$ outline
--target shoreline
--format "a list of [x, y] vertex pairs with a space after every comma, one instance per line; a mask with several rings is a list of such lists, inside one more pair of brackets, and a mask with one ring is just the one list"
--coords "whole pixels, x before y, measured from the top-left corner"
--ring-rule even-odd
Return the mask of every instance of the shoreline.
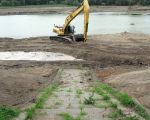
[[[144, 36], [150, 36], [150, 34], [142, 33], [127, 32], [120, 32], [116, 33], [112, 33], [100, 34], [92, 34], [88, 35], [88, 38], [89, 40], [94, 37], [105, 36], [115, 36], [121, 34], [127, 34], [136, 35], [141, 36], [139, 35]], [[15, 40], [19, 41], [17, 40], [24, 41], [25, 40], [36, 39], [34, 40], [39, 39], [45, 39], [49, 38], [50, 34], [49, 36], [35, 36], [31, 37], [33, 36], [29, 37], [21, 38], [7, 37], [0, 37], [0, 41], [5, 40], [9, 41], [10, 40]]]
[[[0, 15], [24, 15], [41, 14], [56, 14], [56, 13], [58, 14], [67, 13], [67, 14], [71, 12], [71, 11], [77, 7], [74, 6], [63, 6], [55, 7], [49, 6], [51, 7], [45, 6], [43, 6], [39, 7], [41, 6], [35, 7], [37, 6], [31, 7], [26, 6], [28, 7], [24, 6], [26, 7], [12, 7], [0, 8]], [[91, 13], [96, 12], [123, 12], [132, 13], [130, 14], [135, 13], [140, 13], [138, 14], [149, 13], [150, 11], [150, 7], [144, 6], [131, 6], [133, 7], [129, 9], [129, 6], [91, 6], [90, 9], [91, 7], [90, 11]]]

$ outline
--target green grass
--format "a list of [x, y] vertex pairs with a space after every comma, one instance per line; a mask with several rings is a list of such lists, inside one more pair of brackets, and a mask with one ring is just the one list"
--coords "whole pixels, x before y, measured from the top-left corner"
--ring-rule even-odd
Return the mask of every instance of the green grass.
[[77, 89], [76, 92], [78, 94], [82, 94], [82, 91], [79, 89]]
[[126, 117], [122, 120], [140, 120], [135, 116], [131, 117]]
[[63, 119], [64, 120], [76, 120], [68, 113], [63, 113], [59, 114]]
[[97, 86], [95, 86], [94, 90], [95, 92], [103, 97], [103, 99], [107, 101], [111, 99], [110, 96], [105, 93], [101, 87]]
[[63, 102], [62, 101], [59, 101], [55, 102], [55, 105], [62, 105]]
[[115, 110], [110, 114], [109, 114], [108, 118], [109, 117], [116, 120], [116, 118], [122, 118], [124, 115], [122, 111], [123, 110], [117, 109]]
[[110, 101], [110, 105], [109, 106], [116, 109], [117, 107], [117, 103]]
[[119, 92], [113, 95], [116, 96], [121, 103], [125, 106], [130, 107], [134, 107], [135, 106], [135, 102], [133, 100], [128, 94]]
[[112, 95], [118, 99], [121, 103], [122, 104], [127, 107], [133, 108], [136, 113], [147, 120], [150, 120], [150, 117], [148, 113], [147, 113], [142, 105], [140, 105], [131, 98], [133, 97], [131, 97], [127, 94], [116, 90], [114, 89], [110, 86], [106, 84], [105, 84], [102, 83], [98, 85], [94, 87], [94, 91], [99, 94], [103, 96], [103, 95], [107, 93]]
[[120, 92], [114, 89], [108, 85], [106, 84], [101, 84], [97, 87], [99, 87], [104, 90], [108, 93], [113, 95], [114, 96], [124, 105], [128, 107], [132, 107], [135, 106], [135, 102], [133, 100], [128, 94]]
[[142, 105], [138, 105], [138, 103], [134, 108], [135, 111], [141, 116], [147, 120], [150, 120], [150, 117], [148, 113], [147, 113]]
[[107, 101], [110, 100], [110, 96], [106, 95], [108, 94], [103, 94], [103, 99]]
[[75, 118], [68, 113], [62, 113], [58, 115], [60, 116], [64, 119], [62, 120], [81, 120], [81, 118], [82, 117], [78, 116]]
[[87, 115], [87, 114], [84, 110], [84, 105], [80, 105], [80, 115], [78, 116], [82, 116], [80, 117]]
[[108, 116], [109, 117], [113, 119], [114, 120], [139, 120], [138, 117], [134, 116], [130, 117], [132, 116], [128, 116], [128, 117], [123, 113], [121, 109], [118, 109], [117, 104], [112, 102], [110, 102], [110, 106], [109, 107], [113, 108], [113, 112], [109, 113]]
[[84, 98], [84, 104], [89, 105], [94, 105], [96, 101], [93, 97], [93, 94], [87, 98]]
[[101, 103], [97, 103], [96, 102], [95, 107], [100, 108], [109, 108], [110, 106], [110, 105], [107, 101], [106, 103], [104, 102], [99, 102]]
[[84, 103], [83, 105], [81, 100], [79, 101], [80, 107], [80, 112], [77, 117], [74, 117], [68, 113], [62, 113], [58, 115], [60, 116], [64, 119], [62, 120], [81, 120], [83, 116], [87, 115], [87, 114], [84, 110]]
[[88, 114], [84, 111], [81, 111], [80, 114], [80, 116], [84, 116]]
[[45, 102], [49, 97], [49, 95], [50, 97], [57, 88], [58, 86], [58, 84], [54, 84], [52, 85], [51, 85], [44, 89], [41, 95], [37, 100], [34, 106], [28, 109], [27, 110], [27, 115], [26, 120], [28, 120], [32, 119], [36, 111], [36, 109], [40, 109], [43, 108]]
[[18, 116], [20, 112], [18, 109], [13, 108], [4, 106], [0, 106], [0, 120], [11, 120], [13, 118]]
[[33, 117], [35, 113], [37, 108], [34, 106], [28, 109], [27, 110], [27, 116], [25, 120], [31, 120]]
[[71, 88], [70, 88], [66, 91], [68, 92], [72, 92]]
[[76, 93], [77, 98], [80, 98], [81, 94], [83, 94], [81, 90], [79, 88], [78, 90], [77, 88]]
[[101, 96], [105, 94], [101, 87], [99, 86], [94, 86], [94, 92], [95, 92], [100, 95], [101, 95]]

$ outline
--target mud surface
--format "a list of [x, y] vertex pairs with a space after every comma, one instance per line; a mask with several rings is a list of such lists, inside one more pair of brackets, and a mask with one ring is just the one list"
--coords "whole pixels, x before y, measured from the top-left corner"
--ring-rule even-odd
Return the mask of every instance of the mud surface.
[[0, 104], [2, 105], [15, 106], [22, 107], [26, 107], [26, 105], [30, 105], [30, 103], [34, 103], [36, 99], [35, 99], [39, 92], [39, 90], [51, 83], [55, 74], [57, 71], [58, 70], [51, 67], [44, 66], [40, 67], [32, 66], [28, 66], [22, 67], [18, 65], [11, 65], [13, 66], [5, 67], [6, 68], [0, 67], [0, 93], [1, 95], [0, 100]]
[[[10, 7], [4, 8], [0, 8], [0, 15], [12, 15], [29, 14], [46, 14], [63, 13], [69, 13], [74, 9], [77, 7], [69, 7], [65, 6], [61, 7], [55, 7], [39, 6], [35, 7], [37, 6], [27, 6], [25, 7], [18, 7], [12, 8], [14, 7], [10, 8], [12, 7], [8, 8]], [[149, 7], [137, 6], [127, 7], [129, 6], [91, 6], [91, 7], [90, 11], [93, 12], [133, 12], [144, 13], [148, 13], [150, 12], [150, 8]]]
[[[95, 71], [100, 79], [104, 82], [109, 82], [113, 79], [108, 79], [114, 75], [118, 75], [129, 72], [148, 69], [148, 65], [150, 64], [150, 35], [139, 34], [123, 33], [118, 34], [101, 35], [93, 36], [89, 36], [87, 43], [77, 43], [71, 44], [54, 41], [50, 41], [48, 37], [33, 38], [17, 40], [8, 38], [0, 38], [0, 52], [9, 51], [20, 51], [33, 52], [37, 51], [56, 52], [64, 53], [72, 56], [76, 58], [85, 60], [86, 61], [58, 62], [45, 62], [23, 61], [0, 61], [0, 75], [2, 76], [0, 79], [0, 90], [1, 94], [0, 100], [0, 104], [14, 105], [21, 106], [25, 104], [29, 104], [31, 100], [35, 99], [36, 94], [39, 89], [51, 82], [51, 70], [58, 68], [72, 68], [70, 69], [76, 68], [87, 67]], [[131, 81], [124, 79], [120, 82], [116, 81], [116, 85], [114, 82], [113, 85], [117, 88], [127, 92], [132, 95], [136, 98], [142, 98], [138, 101], [141, 103], [144, 103], [148, 110], [150, 106], [148, 102], [150, 94], [143, 94], [150, 92], [149, 85], [150, 81], [148, 78], [144, 78], [146, 75], [143, 75], [143, 78], [136, 79]], [[138, 93], [140, 94], [136, 95], [132, 94], [138, 87]], [[133, 83], [134, 87], [131, 87], [127, 82]], [[27, 96], [30, 97], [26, 99], [22, 96]], [[122, 83], [125, 84], [126, 88], [122, 86]], [[146, 84], [142, 81], [146, 79]], [[137, 81], [138, 81], [135, 85], [134, 83]]]

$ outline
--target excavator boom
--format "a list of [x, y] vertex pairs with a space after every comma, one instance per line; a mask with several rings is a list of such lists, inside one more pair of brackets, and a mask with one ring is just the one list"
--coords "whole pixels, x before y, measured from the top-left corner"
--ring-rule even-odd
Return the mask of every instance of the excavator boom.
[[[61, 38], [62, 36], [63, 39], [68, 38], [66, 39], [70, 39], [74, 41], [82, 41], [86, 42], [87, 38], [88, 27], [89, 17], [89, 7], [90, 9], [89, 5], [88, 0], [84, 0], [80, 6], [74, 10], [73, 11], [66, 19], [64, 25], [60, 27], [61, 26], [54, 26], [53, 32], [54, 31], [56, 34], [57, 32], [58, 38]], [[74, 27], [71, 27], [70, 24], [72, 20], [74, 20], [75, 17], [79, 15], [83, 10], [84, 16], [84, 32], [81, 36], [80, 34], [80, 38], [79, 35], [75, 35], [74, 34]], [[57, 39], [55, 38], [57, 37], [50, 37], [50, 39], [53, 38]], [[78, 36], [79, 37], [75, 37], [77, 36]], [[78, 40], [79, 39], [81, 40]]]

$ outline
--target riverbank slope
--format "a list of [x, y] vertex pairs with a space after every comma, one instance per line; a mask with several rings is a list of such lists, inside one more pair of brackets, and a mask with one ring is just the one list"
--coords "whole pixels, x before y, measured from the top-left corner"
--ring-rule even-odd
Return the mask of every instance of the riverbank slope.
[[[0, 61], [0, 75], [2, 76], [0, 79], [0, 86], [1, 90], [0, 104], [7, 105], [20, 106], [25, 106], [35, 101], [35, 97], [38, 90], [47, 84], [51, 82], [51, 77], [54, 69], [61, 68], [83, 68], [87, 67], [95, 72], [102, 82], [110, 83], [118, 89], [126, 92], [135, 98], [149, 110], [150, 110], [150, 102], [149, 104], [150, 91], [149, 87], [150, 85], [150, 81], [145, 74], [149, 74], [149, 72], [144, 72], [140, 73], [143, 77], [136, 79], [138, 77], [132, 77], [131, 74], [125, 74], [127, 78], [135, 80], [130, 80], [122, 79], [121, 76], [115, 80], [110, 78], [115, 75], [120, 75], [124, 73], [133, 72], [131, 71], [149, 70], [150, 58], [150, 35], [141, 34], [125, 33], [89, 36], [87, 43], [77, 43], [71, 44], [54, 41], [49, 40], [49, 37], [40, 37], [24, 39], [20, 39], [0, 38], [0, 52], [13, 51], [23, 51], [28, 52], [35, 51], [58, 52], [67, 54], [79, 59], [83, 59], [85, 61], [74, 61], [70, 62], [66, 61], [62, 62], [48, 62], [26, 61]], [[28, 94], [29, 98], [24, 100], [24, 97]], [[30, 83], [26, 84], [27, 82], [26, 77]], [[118, 82], [121, 78], [122, 82]], [[132, 84], [135, 87], [131, 87]]]

